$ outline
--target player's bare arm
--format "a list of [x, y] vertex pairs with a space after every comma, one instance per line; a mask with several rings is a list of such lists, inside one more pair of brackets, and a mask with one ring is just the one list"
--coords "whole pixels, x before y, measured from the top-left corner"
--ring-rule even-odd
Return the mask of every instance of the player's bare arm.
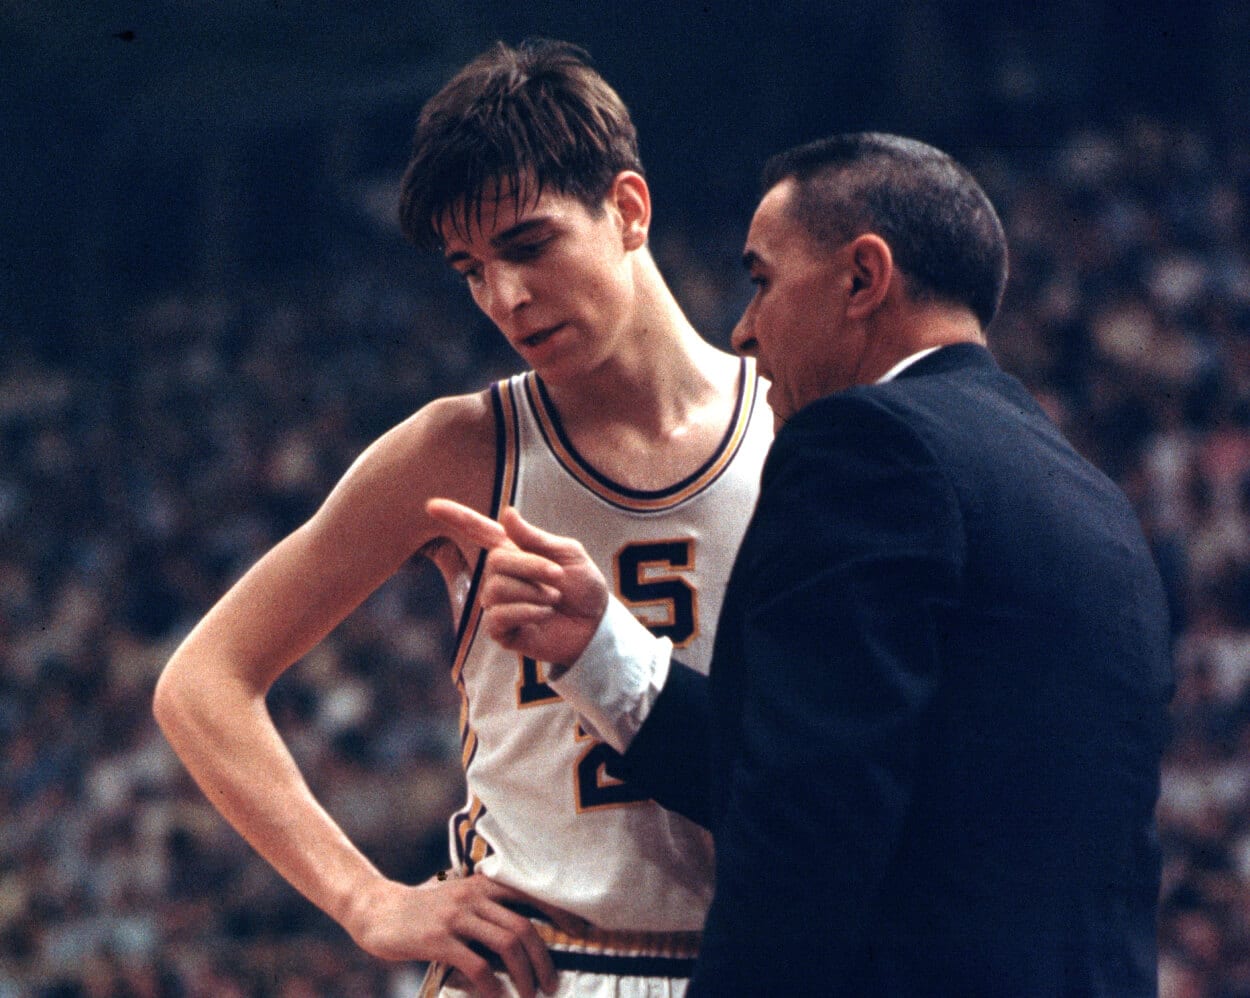
[[388, 880], [349, 839], [313, 795], [266, 710], [265, 696], [275, 680], [314, 646], [414, 554], [430, 555], [448, 577], [478, 556], [474, 541], [454, 538], [424, 510], [431, 495], [452, 495], [472, 510], [488, 509], [494, 465], [494, 432], [489, 400], [483, 393], [433, 402], [374, 443], [351, 467], [316, 514], [255, 564], [187, 637], [160, 677], [153, 709], [169, 741], [210, 800], [251, 845], [304, 895], [338, 921], [363, 949], [383, 959], [441, 961], [458, 968], [483, 995], [502, 994], [498, 980], [470, 944], [484, 945], [503, 959], [521, 995], [531, 998], [536, 983], [552, 987], [556, 978], [550, 960], [531, 923], [502, 904], [528, 898], [481, 875], [411, 886]]

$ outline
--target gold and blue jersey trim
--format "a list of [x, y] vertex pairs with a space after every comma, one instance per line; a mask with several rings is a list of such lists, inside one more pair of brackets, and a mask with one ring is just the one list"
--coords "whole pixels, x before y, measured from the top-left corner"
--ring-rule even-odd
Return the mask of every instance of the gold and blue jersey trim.
[[467, 875], [473, 873], [477, 864], [495, 851], [487, 840], [481, 836], [476, 827], [479, 820], [486, 811], [486, 807], [476, 795], [471, 795], [468, 805], [453, 817], [454, 841], [458, 866], [461, 871]]
[[[460, 698], [459, 724], [462, 749], [462, 766], [467, 773], [478, 748], [478, 736], [471, 724], [470, 706], [463, 676], [463, 670], [480, 625], [482, 609], [477, 597], [486, 560], [486, 551], [481, 551], [477, 559], [462, 615], [457, 627], [451, 676]], [[496, 429], [496, 464], [489, 515], [497, 518], [503, 507], [514, 502], [516, 489], [519, 448], [519, 425], [515, 402], [511, 393], [497, 384], [490, 389]], [[453, 817], [454, 838], [459, 867], [470, 874], [479, 862], [495, 850], [477, 829], [477, 823], [487, 808], [474, 794], [468, 806]]]
[[[580, 929], [570, 932], [556, 928], [545, 913], [524, 905], [505, 905], [530, 918], [556, 969], [562, 971], [604, 976], [680, 979], [691, 977], [701, 943], [701, 932], [658, 932], [605, 930], [586, 924]], [[452, 967], [436, 963], [431, 966], [420, 994], [422, 998], [433, 998], [445, 984], [462, 988], [469, 986]], [[492, 951], [482, 953], [496, 973], [507, 973], [503, 961]]]
[[[491, 400], [495, 419], [496, 463], [489, 515], [497, 520], [503, 508], [515, 502], [519, 464], [519, 418], [515, 399], [506, 381], [491, 385]], [[485, 564], [487, 552], [481, 550], [476, 563], [461, 618], [456, 630], [452, 677], [458, 688], [462, 686], [461, 673], [476, 634], [482, 611], [477, 596]]]
[[737, 398], [730, 424], [712, 456], [693, 473], [670, 487], [653, 491], [632, 489], [616, 482], [596, 469], [579, 453], [562, 425], [558, 412], [544, 384], [533, 371], [523, 377], [525, 395], [546, 445], [561, 466], [584, 487], [612, 506], [634, 512], [656, 512], [670, 509], [694, 497], [709, 487], [731, 463], [746, 436], [758, 391], [758, 382], [752, 362], [744, 357], [740, 363]]
[[673, 932], [657, 932], [602, 929], [587, 923], [571, 931], [558, 928], [536, 912], [534, 923], [540, 939], [550, 947], [568, 948], [608, 957], [645, 957], [676, 960], [692, 960], [697, 957], [703, 936], [700, 931]]

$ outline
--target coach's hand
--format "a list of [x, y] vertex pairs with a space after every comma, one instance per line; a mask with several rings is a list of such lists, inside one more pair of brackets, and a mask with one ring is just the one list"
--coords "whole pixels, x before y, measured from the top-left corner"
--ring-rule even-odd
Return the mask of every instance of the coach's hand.
[[531, 897], [482, 875], [433, 879], [417, 887], [392, 881], [381, 881], [354, 899], [353, 909], [344, 926], [362, 949], [383, 960], [439, 962], [456, 968], [472, 983], [475, 995], [502, 998], [506, 993], [481, 951], [489, 950], [500, 956], [521, 998], [534, 998], [538, 988], [549, 995], [557, 989], [557, 976], [548, 951], [530, 920], [503, 905], [509, 901], [538, 907]]
[[458, 538], [489, 551], [479, 592], [485, 630], [498, 644], [528, 657], [557, 665], [569, 665], [581, 655], [593, 636], [608, 605], [609, 591], [604, 577], [578, 541], [545, 532], [524, 520], [513, 508], [504, 509], [498, 523], [450, 499], [430, 499], [425, 510]]

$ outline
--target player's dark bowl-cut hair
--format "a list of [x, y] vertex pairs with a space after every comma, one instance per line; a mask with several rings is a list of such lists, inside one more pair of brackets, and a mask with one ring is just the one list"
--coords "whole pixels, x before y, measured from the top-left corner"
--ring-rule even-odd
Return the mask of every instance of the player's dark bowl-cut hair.
[[575, 198], [592, 211], [598, 211], [616, 175], [625, 169], [642, 172], [636, 131], [624, 102], [592, 66], [589, 55], [578, 46], [554, 40], [530, 39], [514, 48], [500, 41], [463, 67], [422, 109], [415, 131], [411, 156], [401, 187], [399, 214], [402, 231], [418, 248], [437, 249], [442, 243], [440, 227], [445, 224], [464, 234], [481, 219], [482, 198], [512, 197], [520, 210], [549, 189]]
[[914, 299], [946, 301], [970, 307], [984, 329], [990, 324], [1000, 304], [1008, 273], [1007, 244], [1001, 221], [984, 191], [969, 172], [948, 155], [922, 142], [893, 135], [866, 132], [833, 136], [781, 152], [766, 162], [761, 180], [764, 193], [788, 178], [798, 185], [789, 206], [792, 216], [821, 245], [834, 248], [865, 232], [874, 232], [886, 241]]

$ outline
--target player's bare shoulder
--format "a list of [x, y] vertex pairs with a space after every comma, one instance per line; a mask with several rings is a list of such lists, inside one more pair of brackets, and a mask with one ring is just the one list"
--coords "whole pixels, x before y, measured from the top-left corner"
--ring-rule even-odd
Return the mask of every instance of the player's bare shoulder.
[[489, 389], [469, 394], [443, 397], [430, 402], [377, 439], [356, 460], [325, 505], [331, 514], [336, 506], [370, 510], [370, 518], [401, 539], [410, 552], [417, 552], [438, 539], [442, 529], [424, 513], [426, 499], [436, 496], [449, 496], [480, 511], [488, 512], [495, 466], [495, 424]]
[[494, 412], [488, 389], [467, 394], [441, 397], [427, 404], [379, 440], [378, 445], [385, 450], [384, 457], [409, 485], [419, 478], [422, 492], [431, 487], [469, 496], [479, 492], [486, 497], [475, 506], [482, 507], [488, 502], [495, 464], [496, 433]]

